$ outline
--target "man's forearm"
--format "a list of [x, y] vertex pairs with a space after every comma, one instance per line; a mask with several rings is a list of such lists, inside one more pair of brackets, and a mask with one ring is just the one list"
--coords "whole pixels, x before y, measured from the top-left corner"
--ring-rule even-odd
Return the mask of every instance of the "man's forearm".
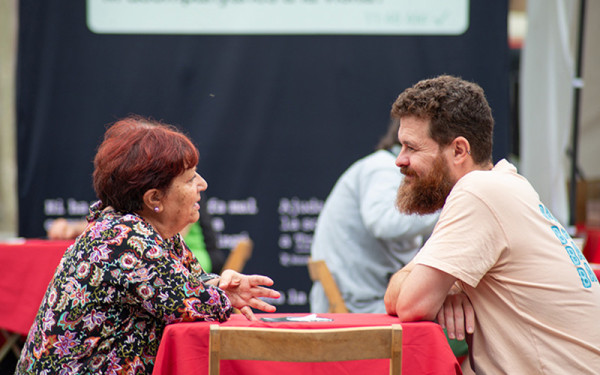
[[390, 282], [385, 298], [386, 311], [391, 315], [396, 315], [401, 321], [434, 320], [436, 317], [456, 279], [454, 276], [434, 268], [423, 265], [414, 265], [407, 270], [403, 269], [396, 274]]

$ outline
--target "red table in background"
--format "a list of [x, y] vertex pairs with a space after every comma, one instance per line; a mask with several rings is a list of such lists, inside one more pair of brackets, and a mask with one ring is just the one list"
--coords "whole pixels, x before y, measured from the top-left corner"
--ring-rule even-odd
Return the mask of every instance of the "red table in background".
[[21, 352], [17, 343], [21, 335], [27, 335], [36, 315], [48, 285], [66, 249], [74, 241], [20, 240], [16, 240], [9, 242], [0, 242], [0, 363], [11, 349], [17, 358]]
[[0, 243], [0, 328], [25, 335], [27, 334], [38, 310], [48, 285], [63, 254], [72, 241], [26, 240], [18, 243]]
[[596, 276], [600, 281], [600, 264], [596, 263], [590, 263], [590, 265]]
[[[168, 325], [164, 332], [155, 363], [153, 375], [207, 374], [208, 369], [209, 328], [211, 324], [219, 324], [214, 322], [196, 322]], [[451, 350], [440, 326], [432, 322], [416, 322], [412, 323], [402, 323], [403, 333], [402, 356], [402, 375], [411, 375], [434, 374], [438, 375], [451, 374], [462, 374], [459, 363]], [[223, 360], [221, 364], [221, 374], [244, 375], [299, 374], [324, 375], [347, 374], [389, 374], [389, 360], [362, 360], [342, 362], [304, 363], [271, 362], [239, 360]], [[385, 326], [398, 323], [398, 318], [383, 314], [321, 314], [317, 316], [332, 318], [330, 322], [251, 322], [239, 314], [234, 314], [229, 321], [220, 324], [224, 326], [242, 326], [280, 328], [304, 328], [309, 329], [338, 328], [368, 326]], [[308, 314], [256, 314], [260, 317], [303, 316]]]
[[21, 335], [27, 335], [39, 308], [49, 283], [66, 249], [74, 242], [72, 241], [22, 240], [15, 240], [8, 242], [0, 242], [0, 333], [0, 361], [2, 361], [11, 348], [18, 358], [20, 349], [17, 343]]
[[577, 235], [584, 238], [584, 244], [582, 252], [590, 264], [591, 267], [596, 275], [597, 278], [600, 279], [600, 227], [587, 227], [583, 225], [577, 225]]
[[589, 263], [600, 263], [600, 228], [596, 227], [578, 227], [578, 231], [581, 235], [585, 237], [585, 242], [584, 247], [581, 252], [585, 255]]

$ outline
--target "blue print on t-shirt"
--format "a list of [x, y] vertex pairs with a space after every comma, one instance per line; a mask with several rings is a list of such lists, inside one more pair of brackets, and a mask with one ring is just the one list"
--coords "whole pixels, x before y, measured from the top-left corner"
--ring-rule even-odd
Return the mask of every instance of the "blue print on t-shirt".
[[[576, 268], [582, 283], [585, 288], [590, 288], [593, 282], [598, 282], [598, 280], [581, 251], [575, 244], [570, 236], [562, 226], [555, 225], [551, 225], [551, 229], [557, 238], [564, 247], [569, 257]], [[539, 204], [540, 211], [545, 218], [554, 223], [559, 223], [544, 205]]]
[[598, 280], [595, 275], [595, 274], [590, 267], [589, 264], [585, 263], [584, 262], [584, 266], [589, 278], [593, 281], [591, 282], [598, 282]]
[[539, 208], [544, 217], [551, 221], [557, 221], [551, 213], [544, 205], [540, 204], [539, 203]]
[[560, 230], [563, 237], [564, 238], [568, 240], [572, 240], [572, 239], [569, 234], [568, 234], [564, 228], [560, 227]]
[[580, 265], [581, 263], [578, 255], [576, 251], [570, 246], [566, 246], [565, 248], [570, 258], [575, 265]]
[[583, 268], [579, 267], [577, 269], [578, 272], [583, 285], [586, 288], [590, 288], [591, 286], [591, 282], [586, 272]]
[[580, 249], [576, 246], [572, 239], [571, 240], [571, 245], [575, 250], [578, 255], [578, 256], [580, 260], [584, 260], [585, 258], [583, 254]]
[[559, 228], [555, 225], [554, 224], [551, 228], [556, 236], [561, 242], [563, 245], [567, 244], [569, 238], [567, 233], [563, 230], [560, 230], [563, 228]]

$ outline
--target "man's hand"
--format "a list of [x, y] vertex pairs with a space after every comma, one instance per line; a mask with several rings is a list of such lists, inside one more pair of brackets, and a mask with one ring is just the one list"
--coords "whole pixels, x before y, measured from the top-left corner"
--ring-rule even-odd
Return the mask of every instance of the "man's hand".
[[224, 291], [228, 297], [233, 307], [239, 309], [242, 314], [249, 320], [257, 320], [252, 310], [254, 308], [268, 312], [273, 312], [276, 310], [275, 306], [269, 304], [260, 299], [261, 297], [268, 298], [280, 298], [279, 292], [266, 287], [273, 285], [273, 280], [268, 277], [259, 275], [247, 275], [241, 274], [232, 270], [224, 270], [219, 281], [218, 287]]
[[386, 308], [386, 312], [390, 315], [397, 315], [397, 309], [396, 307], [399, 295], [403, 284], [405, 280], [413, 269], [415, 264], [411, 261], [398, 271], [391, 277], [389, 282], [388, 287], [384, 296], [384, 303]]
[[397, 272], [391, 277], [389, 282], [388, 287], [384, 296], [384, 301], [386, 312], [390, 315], [397, 315], [396, 306], [398, 298], [402, 285], [402, 284], [410, 272], [407, 265], [403, 268]]
[[474, 310], [468, 297], [462, 292], [453, 291], [446, 298], [442, 307], [439, 311], [437, 316], [437, 320], [440, 325], [447, 330], [448, 337], [451, 339], [463, 340], [465, 337], [465, 333], [472, 334], [474, 330], [475, 318]]

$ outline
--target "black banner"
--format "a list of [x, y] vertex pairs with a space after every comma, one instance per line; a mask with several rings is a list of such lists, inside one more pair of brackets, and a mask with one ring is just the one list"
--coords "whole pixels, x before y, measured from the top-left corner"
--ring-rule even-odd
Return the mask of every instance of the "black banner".
[[242, 235], [251, 237], [255, 244], [254, 253], [244, 272], [271, 275], [282, 295], [279, 311], [308, 311], [307, 293], [311, 285], [305, 265], [316, 220], [323, 202], [338, 177], [353, 161], [371, 152], [388, 125], [390, 106], [400, 92], [420, 79], [448, 73], [479, 83], [485, 90], [496, 120], [494, 155], [495, 161], [508, 154], [508, 88], [507, 1], [470, 2], [468, 30], [456, 36], [382, 35], [187, 35], [95, 34], [86, 25], [86, 1], [21, 0], [17, 83], [19, 234], [25, 237], [44, 237], [44, 223], [58, 216], [81, 217], [87, 213], [88, 202], [95, 200], [91, 178], [93, 157], [107, 124], [131, 113], [158, 118], [184, 129], [197, 145], [201, 155], [198, 171], [209, 182], [205, 203], [212, 216], [220, 248], [230, 249]]

